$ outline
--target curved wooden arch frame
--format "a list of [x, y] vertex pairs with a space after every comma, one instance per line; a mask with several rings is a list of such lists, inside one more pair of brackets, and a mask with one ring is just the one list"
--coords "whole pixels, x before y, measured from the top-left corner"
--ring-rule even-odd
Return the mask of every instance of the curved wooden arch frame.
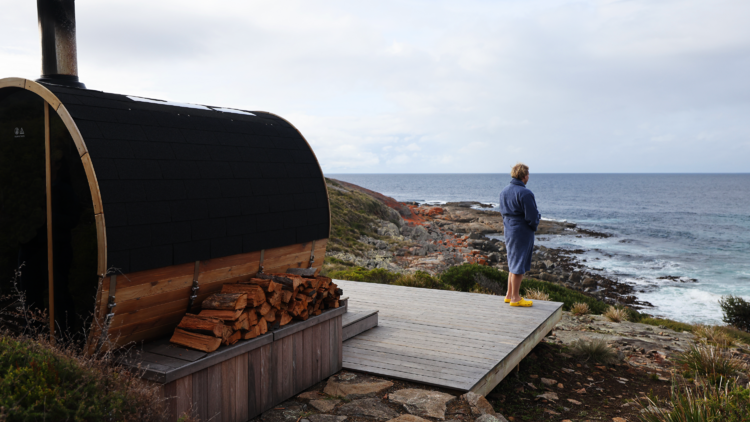
[[37, 82], [20, 78], [5, 78], [0, 80], [0, 89], [9, 88], [21, 88], [33, 92], [42, 98], [59, 116], [68, 130], [74, 142], [80, 157], [88, 180], [95, 216], [97, 231], [97, 247], [98, 259], [97, 272], [100, 277], [105, 276], [107, 268], [106, 228], [100, 191], [94, 168], [84, 140], [72, 117], [59, 99], [45, 87]]

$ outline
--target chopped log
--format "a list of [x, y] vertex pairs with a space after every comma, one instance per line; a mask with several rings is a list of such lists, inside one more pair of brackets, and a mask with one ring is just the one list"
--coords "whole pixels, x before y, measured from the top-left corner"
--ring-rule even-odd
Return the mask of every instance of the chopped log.
[[235, 330], [245, 330], [249, 329], [252, 324], [250, 324], [248, 314], [247, 312], [243, 312], [239, 319], [232, 324], [232, 329]]
[[263, 316], [266, 314], [272, 309], [271, 305], [267, 302], [264, 302], [260, 307], [256, 308], [255, 309], [259, 315]]
[[316, 316], [320, 315], [323, 312], [319, 309], [315, 310], [315, 311], [313, 315]]
[[285, 303], [289, 303], [292, 298], [294, 294], [294, 292], [286, 290], [285, 290], [283, 291], [282, 292], [282, 302]]
[[253, 309], [246, 309], [245, 312], [247, 315], [248, 322], [250, 326], [257, 324], [258, 320], [258, 313]]
[[281, 303], [283, 294], [280, 292], [275, 292], [269, 297], [267, 297], [267, 301], [270, 305], [274, 307], [278, 307]]
[[287, 324], [292, 320], [292, 316], [287, 312], [286, 311], [282, 311], [281, 313], [280, 320], [280, 325], [283, 326]]
[[276, 320], [276, 311], [273, 309], [272, 309], [262, 317], [268, 322], [272, 322]]
[[256, 326], [259, 327], [260, 333], [261, 335], [266, 333], [268, 330], [267, 323], [265, 319], [261, 318]]
[[281, 284], [290, 288], [295, 289], [299, 287], [300, 285], [305, 283], [305, 280], [300, 276], [295, 275], [286, 273], [269, 273], [267, 274], [263, 273], [261, 274], [257, 274], [257, 278], [272, 280], [277, 283]]
[[272, 280], [259, 278], [252, 278], [248, 280], [240, 282], [240, 284], [247, 284], [256, 285], [262, 288], [266, 292], [271, 293], [278, 290], [281, 291], [281, 285], [279, 285]]
[[247, 295], [244, 293], [217, 293], [208, 297], [202, 302], [201, 307], [202, 309], [225, 310], [233, 310], [246, 308], [247, 302]]
[[221, 337], [224, 329], [224, 324], [221, 319], [202, 316], [188, 313], [183, 318], [179, 324], [178, 328], [191, 332], [217, 337]]
[[245, 340], [251, 339], [256, 337], [260, 335], [260, 329], [258, 325], [257, 324], [255, 325], [250, 327], [250, 329], [246, 331], [242, 332], [242, 339]]
[[234, 311], [228, 310], [217, 310], [203, 309], [199, 314], [199, 316], [217, 318], [225, 321], [236, 321], [240, 317], [243, 312], [242, 309]]
[[224, 343], [234, 332], [234, 331], [231, 326], [225, 325], [225, 327], [222, 336], [222, 343]]
[[304, 277], [315, 277], [319, 273], [320, 269], [319, 267], [317, 268], [290, 268], [285, 271], [289, 274], [298, 275]]
[[222, 341], [222, 344], [227, 345], [231, 345], [237, 343], [241, 338], [241, 332], [239, 331], [234, 331], [232, 335], [227, 338], [226, 340]]
[[237, 283], [238, 284], [224, 284], [222, 287], [222, 293], [245, 293], [247, 296], [247, 306], [254, 307], [259, 306], [266, 301], [266, 296], [262, 287], [257, 285]]
[[197, 333], [193, 333], [177, 328], [170, 340], [170, 342], [194, 349], [209, 353], [215, 351], [221, 345], [222, 339]]
[[303, 294], [307, 296], [312, 297], [314, 298], [317, 294], [317, 290], [313, 288], [307, 288], [303, 290]]

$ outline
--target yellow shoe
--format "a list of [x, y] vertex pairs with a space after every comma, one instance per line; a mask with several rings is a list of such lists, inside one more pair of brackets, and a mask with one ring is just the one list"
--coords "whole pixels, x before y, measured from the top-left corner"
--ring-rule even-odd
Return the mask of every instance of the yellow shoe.
[[509, 303], [511, 302], [509, 298], [505, 298], [504, 301], [505, 303]]
[[521, 298], [521, 300], [517, 302], [512, 302], [511, 301], [510, 306], [521, 307], [531, 307], [534, 301], [526, 300], [523, 298]]

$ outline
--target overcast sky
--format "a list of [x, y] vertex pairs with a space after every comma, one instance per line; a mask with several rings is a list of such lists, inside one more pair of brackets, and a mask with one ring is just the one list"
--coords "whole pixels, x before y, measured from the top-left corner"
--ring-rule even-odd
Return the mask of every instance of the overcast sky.
[[[506, 172], [517, 160], [527, 163], [535, 172], [750, 172], [750, 2], [746, 0], [540, 1], [301, 1], [77, 0], [79, 77], [91, 89], [184, 102], [273, 112], [290, 120], [312, 144], [325, 173], [487, 173]], [[39, 77], [40, 53], [35, 1], [0, 0], [0, 76]]]

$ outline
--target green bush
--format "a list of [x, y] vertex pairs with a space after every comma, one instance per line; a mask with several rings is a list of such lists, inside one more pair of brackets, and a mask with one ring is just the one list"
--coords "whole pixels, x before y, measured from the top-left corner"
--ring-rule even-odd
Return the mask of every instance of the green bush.
[[441, 279], [444, 283], [449, 285], [460, 291], [469, 292], [475, 289], [476, 285], [476, 275], [480, 274], [494, 281], [500, 285], [502, 290], [507, 289], [507, 285], [508, 273], [498, 270], [494, 268], [477, 264], [463, 264], [463, 265], [451, 267], [441, 274]]
[[370, 270], [360, 267], [356, 267], [349, 270], [333, 271], [328, 276], [334, 279], [368, 282], [382, 284], [390, 284], [400, 278], [401, 274], [390, 272], [385, 269], [376, 269]]
[[36, 341], [0, 336], [0, 408], [4, 414], [0, 413], [7, 421], [64, 420], [79, 421], [111, 420], [138, 421], [160, 420], [163, 406], [154, 389], [148, 387], [134, 375], [112, 367], [103, 362], [79, 357], [69, 351], [54, 348]]
[[750, 303], [737, 296], [729, 295], [720, 299], [719, 303], [724, 314], [723, 319], [724, 322], [739, 329], [746, 331], [750, 331]]
[[452, 287], [442, 282], [439, 278], [431, 276], [430, 274], [422, 271], [417, 271], [413, 274], [403, 275], [391, 284], [402, 286], [424, 288], [444, 290], [452, 290]]

